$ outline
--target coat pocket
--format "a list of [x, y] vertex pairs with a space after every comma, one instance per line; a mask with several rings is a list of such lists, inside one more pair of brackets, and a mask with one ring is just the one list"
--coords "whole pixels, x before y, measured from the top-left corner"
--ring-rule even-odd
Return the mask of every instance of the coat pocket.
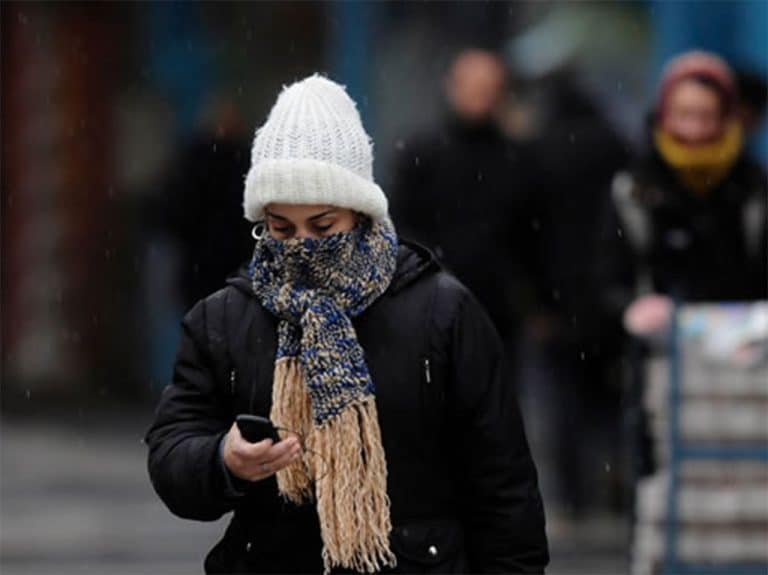
[[233, 520], [228, 527], [224, 535], [218, 543], [210, 550], [205, 559], [204, 564], [204, 572], [208, 575], [217, 575], [241, 573], [245, 571], [246, 565], [247, 545], [247, 541], [242, 529], [237, 521]]
[[322, 542], [320, 536], [320, 529], [313, 506], [304, 506], [300, 508], [294, 508], [289, 512], [284, 511], [272, 520], [249, 523], [246, 547], [247, 554], [246, 559], [247, 568], [239, 573], [262, 573], [266, 574], [285, 573], [319, 574], [323, 572], [322, 555]]
[[462, 526], [457, 519], [436, 519], [403, 522], [397, 525], [391, 533], [391, 547], [397, 558], [397, 566], [392, 573], [462, 573], [467, 571], [467, 564]]

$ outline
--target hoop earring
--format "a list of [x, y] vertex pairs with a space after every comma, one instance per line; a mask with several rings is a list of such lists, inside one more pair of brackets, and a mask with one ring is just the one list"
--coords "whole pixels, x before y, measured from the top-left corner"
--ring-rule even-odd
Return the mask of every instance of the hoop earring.
[[251, 233], [252, 238], [255, 240], [252, 257], [251, 258], [252, 265], [256, 261], [258, 254], [260, 246], [267, 234], [267, 227], [263, 221], [258, 221], [253, 227]]
[[262, 241], [266, 236], [267, 232], [267, 228], [266, 224], [262, 221], [256, 223], [252, 229], [251, 235], [256, 242]]

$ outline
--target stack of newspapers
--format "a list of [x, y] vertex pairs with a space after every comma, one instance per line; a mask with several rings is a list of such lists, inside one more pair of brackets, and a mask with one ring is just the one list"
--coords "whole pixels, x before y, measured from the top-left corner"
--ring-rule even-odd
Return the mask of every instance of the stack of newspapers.
[[[768, 574], [768, 466], [765, 455], [768, 450], [768, 302], [749, 304], [720, 304], [683, 306], [678, 316], [677, 353], [660, 353], [648, 362], [643, 400], [650, 422], [658, 465], [657, 473], [639, 480], [636, 501], [636, 521], [633, 538], [632, 571], [635, 575], [661, 573], [670, 545], [674, 545], [674, 558], [679, 562], [706, 566], [726, 572], [748, 565], [764, 565]], [[678, 361], [678, 399], [671, 398], [670, 389], [672, 361]], [[677, 428], [675, 434], [670, 433], [671, 409], [676, 409]], [[674, 490], [670, 499], [670, 478], [675, 473]], [[667, 532], [669, 519], [674, 520], [675, 530]], [[697, 458], [685, 458], [692, 449], [698, 452]]]

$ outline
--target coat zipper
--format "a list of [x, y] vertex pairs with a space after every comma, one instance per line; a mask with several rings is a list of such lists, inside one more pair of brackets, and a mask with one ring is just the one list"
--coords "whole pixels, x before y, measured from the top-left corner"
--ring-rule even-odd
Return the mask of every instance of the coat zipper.
[[423, 358], [423, 367], [425, 383], [430, 385], [432, 380], [431, 377], [431, 369], [430, 362], [429, 358]]

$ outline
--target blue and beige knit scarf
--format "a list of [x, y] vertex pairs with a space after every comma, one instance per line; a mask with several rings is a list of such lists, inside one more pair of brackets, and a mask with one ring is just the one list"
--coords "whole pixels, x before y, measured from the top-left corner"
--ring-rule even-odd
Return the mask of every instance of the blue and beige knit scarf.
[[257, 243], [251, 265], [253, 291], [267, 310], [279, 318], [278, 337], [270, 418], [277, 426], [301, 432], [312, 456], [304, 467], [300, 462], [277, 472], [278, 489], [286, 498], [297, 503], [312, 499], [314, 488], [323, 544], [322, 554], [326, 572], [336, 566], [367, 572], [375, 572], [387, 565], [394, 566], [395, 558], [389, 547], [391, 524], [386, 486], [387, 471], [374, 395], [375, 389], [351, 321], [385, 292], [394, 274], [398, 245], [394, 228], [388, 220], [376, 222], [364, 219], [351, 231], [319, 239], [276, 240], [268, 236]]

